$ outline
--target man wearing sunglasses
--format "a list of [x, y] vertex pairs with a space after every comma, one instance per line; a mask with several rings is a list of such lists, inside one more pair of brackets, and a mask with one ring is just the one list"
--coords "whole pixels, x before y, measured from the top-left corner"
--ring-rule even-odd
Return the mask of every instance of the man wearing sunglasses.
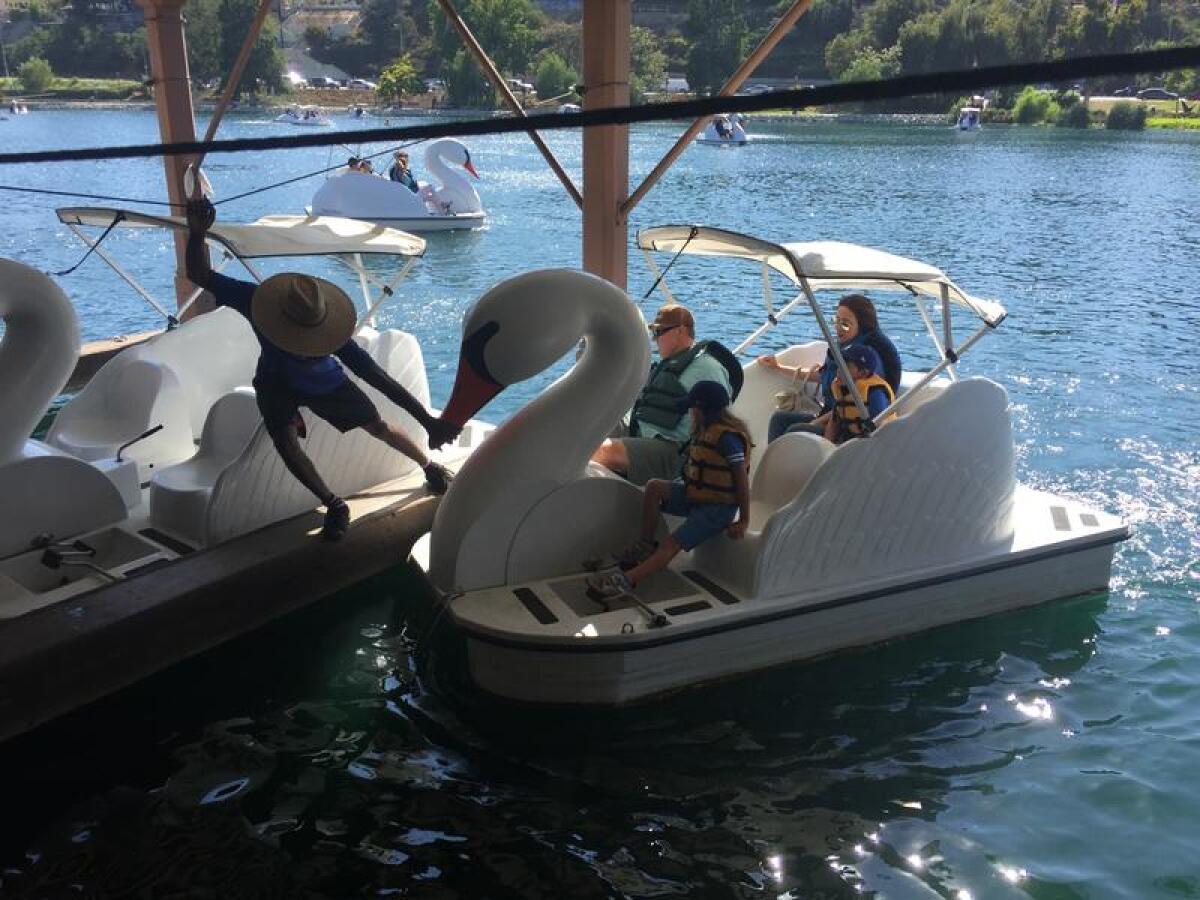
[[646, 384], [631, 411], [628, 425], [620, 435], [606, 440], [593, 455], [592, 459], [640, 486], [652, 478], [672, 480], [679, 474], [682, 448], [690, 436], [690, 417], [677, 411], [677, 400], [687, 396], [692, 386], [701, 381], [714, 381], [722, 385], [731, 396], [736, 396], [741, 383], [741, 367], [730, 351], [716, 341], [695, 341], [694, 317], [687, 308], [678, 304], [668, 304], [660, 309], [648, 329], [660, 358], [652, 367]]

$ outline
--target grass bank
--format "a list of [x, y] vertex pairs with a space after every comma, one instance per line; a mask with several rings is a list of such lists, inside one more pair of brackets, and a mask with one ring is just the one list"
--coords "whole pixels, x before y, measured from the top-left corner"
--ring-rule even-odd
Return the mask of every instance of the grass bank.
[[25, 100], [102, 100], [111, 101], [133, 99], [146, 99], [148, 95], [141, 82], [128, 79], [75, 78], [57, 77], [53, 78], [49, 87], [36, 94], [26, 93], [18, 77], [0, 78], [0, 94], [20, 97]]

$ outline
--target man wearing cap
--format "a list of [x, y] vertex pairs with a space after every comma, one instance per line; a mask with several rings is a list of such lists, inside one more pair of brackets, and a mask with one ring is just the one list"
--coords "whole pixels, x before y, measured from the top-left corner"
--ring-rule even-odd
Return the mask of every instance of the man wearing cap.
[[[726, 349], [714, 341], [695, 341], [694, 318], [687, 308], [678, 304], [669, 304], [660, 308], [654, 320], [648, 327], [661, 359], [652, 366], [647, 383], [632, 409], [627, 434], [605, 440], [593, 455], [592, 460], [625, 477], [639, 487], [652, 478], [671, 480], [679, 476], [682, 450], [690, 435], [690, 418], [677, 409], [677, 402], [686, 397], [693, 386], [702, 381], [715, 381], [732, 395], [729, 365], [738, 365]], [[724, 364], [719, 357], [729, 357]]]
[[408, 166], [409, 158], [407, 154], [402, 151], [396, 151], [394, 155], [394, 163], [390, 168], [388, 174], [390, 180], [402, 184], [414, 193], [418, 192], [419, 188], [416, 180]]
[[215, 209], [203, 196], [187, 203], [188, 238], [186, 260], [188, 280], [212, 293], [218, 306], [229, 306], [247, 318], [262, 348], [253, 383], [265, 426], [286, 466], [327, 508], [322, 534], [331, 541], [343, 537], [349, 526], [349, 506], [329, 489], [297, 441], [306, 434], [298, 408], [304, 406], [342, 432], [359, 427], [417, 462], [424, 469], [427, 486], [435, 493], [445, 493], [450, 475], [397, 428], [383, 420], [371, 399], [347, 376], [339, 362], [410, 414], [428, 433], [431, 446], [437, 447], [456, 436], [460, 428], [431, 416], [424, 406], [380, 367], [352, 338], [357, 315], [349, 296], [330, 281], [296, 273], [279, 273], [257, 285], [212, 272], [204, 245], [204, 236], [215, 220]]

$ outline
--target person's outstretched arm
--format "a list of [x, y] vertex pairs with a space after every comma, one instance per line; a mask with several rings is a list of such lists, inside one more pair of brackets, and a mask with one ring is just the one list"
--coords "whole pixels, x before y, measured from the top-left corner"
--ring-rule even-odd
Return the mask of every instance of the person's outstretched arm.
[[186, 216], [188, 227], [188, 238], [185, 251], [186, 277], [198, 287], [207, 288], [213, 273], [205, 244], [205, 235], [215, 221], [216, 211], [210, 201], [202, 196], [188, 201], [186, 205]]
[[367, 384], [376, 389], [415, 419], [427, 432], [431, 446], [435, 448], [452, 440], [462, 430], [457, 426], [432, 416], [426, 408], [408, 391], [393, 378], [362, 348], [351, 339], [335, 354], [354, 374]]

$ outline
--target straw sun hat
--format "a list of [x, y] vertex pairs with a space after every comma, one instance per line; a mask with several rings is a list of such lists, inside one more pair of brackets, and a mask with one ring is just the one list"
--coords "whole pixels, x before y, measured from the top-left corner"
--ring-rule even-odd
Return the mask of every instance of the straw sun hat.
[[344, 291], [330, 281], [296, 273], [281, 273], [269, 277], [258, 286], [252, 297], [251, 309], [253, 323], [266, 339], [284, 351], [300, 356], [317, 357], [329, 354], [343, 346], [352, 336], [356, 320], [356, 312], [352, 301]]

